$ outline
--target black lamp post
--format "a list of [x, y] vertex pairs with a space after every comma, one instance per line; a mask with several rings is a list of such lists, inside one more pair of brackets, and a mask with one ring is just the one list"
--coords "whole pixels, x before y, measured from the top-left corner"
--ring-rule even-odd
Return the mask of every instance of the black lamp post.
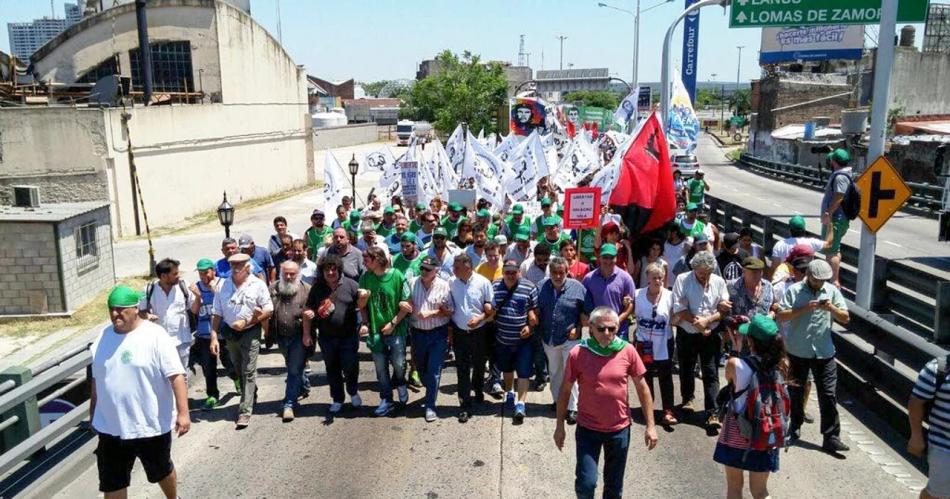
[[230, 227], [233, 223], [234, 215], [234, 207], [228, 201], [226, 191], [224, 191], [223, 200], [217, 209], [218, 220], [225, 230], [225, 235], [228, 239], [230, 236]]
[[348, 165], [349, 172], [351, 176], [352, 194], [352, 199], [355, 207], [356, 201], [356, 195], [355, 178], [358, 173], [359, 165], [358, 161], [355, 158], [355, 153], [354, 153], [351, 160]]

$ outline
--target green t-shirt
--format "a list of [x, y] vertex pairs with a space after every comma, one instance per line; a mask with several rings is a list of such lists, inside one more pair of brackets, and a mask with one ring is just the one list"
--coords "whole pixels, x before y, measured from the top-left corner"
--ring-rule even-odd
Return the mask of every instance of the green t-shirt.
[[452, 222], [449, 218], [447, 214], [441, 221], [441, 227], [445, 229], [447, 233], [449, 239], [454, 238], [457, 234], [458, 226], [464, 221], [468, 219], [463, 216], [459, 218], [457, 222]]
[[589, 262], [593, 262], [596, 255], [595, 240], [596, 242], [596, 229], [583, 229], [579, 231], [579, 237], [578, 252]]
[[359, 231], [351, 227], [351, 225], [349, 220], [345, 220], [347, 221], [342, 222], [341, 226], [348, 232], [346, 233], [355, 233]]
[[[544, 231], [543, 220], [548, 217], [543, 214], [536, 219], [535, 220], [535, 232], [543, 237]], [[563, 225], [563, 219], [558, 215], [552, 213], [552, 217], [556, 218], [559, 227]]]
[[531, 221], [530, 217], [524, 215], [520, 224], [513, 222], [513, 215], [508, 215], [505, 219], [504, 223], [506, 224], [509, 232], [509, 242], [512, 242], [515, 235], [521, 230], [530, 235]]
[[[399, 301], [410, 301], [410, 289], [407, 281], [400, 270], [389, 268], [381, 277], [370, 271], [365, 272], [359, 279], [359, 288], [370, 291], [370, 296], [367, 304], [369, 320], [369, 336], [367, 340], [367, 345], [372, 352], [379, 352], [382, 347], [382, 336], [380, 331], [386, 324], [394, 319], [399, 312]], [[407, 323], [405, 317], [396, 327], [393, 335], [406, 335]]]
[[680, 222], [681, 228], [681, 232], [685, 233], [687, 236], [695, 238], [698, 235], [703, 233], [705, 229], [705, 225], [703, 221], [697, 220], [694, 221], [692, 227], [687, 227], [685, 218]]
[[416, 221], [417, 220], [412, 220], [409, 225], [409, 232], [413, 234], [417, 233], [422, 227], [423, 226]]
[[566, 241], [571, 239], [570, 235], [561, 232], [559, 238], [553, 243], [547, 240], [543, 232], [537, 240], [539, 245], [545, 245], [551, 248], [553, 256], [559, 256], [560, 248], [562, 244]]
[[395, 232], [395, 224], [394, 224], [388, 228], [385, 227], [383, 223], [379, 223], [375, 228], [376, 233], [382, 237], [387, 238]]
[[392, 257], [392, 267], [403, 273], [407, 281], [412, 279], [421, 275], [420, 266], [426, 254], [419, 252], [415, 259], [410, 260], [400, 253]]
[[486, 231], [486, 235], [488, 240], [492, 240], [498, 235], [499, 229], [498, 224], [492, 223], [487, 226]]
[[332, 234], [333, 229], [325, 225], [321, 230], [312, 226], [305, 231], [304, 238], [308, 247], [308, 258], [315, 261], [314, 257], [319, 249], [319, 248], [323, 246], [325, 237], [330, 234]]
[[706, 184], [703, 180], [691, 179], [687, 183], [687, 187], [689, 199], [689, 202], [698, 204], [703, 202], [705, 193], [705, 188]]

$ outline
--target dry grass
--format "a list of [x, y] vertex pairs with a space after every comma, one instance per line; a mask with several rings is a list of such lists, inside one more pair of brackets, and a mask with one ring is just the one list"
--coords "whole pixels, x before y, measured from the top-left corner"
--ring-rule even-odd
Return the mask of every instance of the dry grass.
[[[73, 329], [77, 331], [84, 331], [109, 319], [106, 299], [111, 288], [101, 292], [92, 300], [77, 310], [72, 316], [67, 318], [29, 319], [0, 323], [0, 338], [17, 338], [34, 337], [41, 338], [65, 329]], [[149, 277], [133, 277], [122, 280], [118, 283], [128, 285], [135, 289], [142, 289], [149, 280]]]

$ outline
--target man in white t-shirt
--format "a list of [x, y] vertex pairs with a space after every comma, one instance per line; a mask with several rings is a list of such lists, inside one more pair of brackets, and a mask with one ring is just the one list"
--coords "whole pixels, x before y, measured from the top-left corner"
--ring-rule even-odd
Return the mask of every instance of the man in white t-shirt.
[[157, 263], [155, 268], [158, 279], [146, 285], [144, 294], [138, 306], [140, 317], [158, 324], [165, 330], [175, 345], [182, 364], [187, 370], [189, 366], [189, 357], [190, 349], [194, 341], [189, 317], [189, 313], [195, 298], [188, 285], [184, 280], [180, 278], [179, 269], [180, 262], [174, 259], [166, 258]]
[[776, 243], [772, 250], [771, 260], [770, 277], [774, 273], [779, 266], [786, 261], [792, 249], [797, 245], [807, 245], [815, 252], [825, 251], [830, 247], [830, 243], [817, 238], [807, 236], [805, 219], [800, 215], [795, 215], [788, 221], [790, 237]]
[[177, 476], [170, 454], [173, 429], [180, 437], [191, 429], [184, 370], [173, 340], [160, 326], [142, 319], [137, 313], [141, 294], [125, 286], [117, 286], [109, 293], [108, 302], [112, 324], [104, 329], [92, 345], [92, 379], [90, 395], [90, 412], [91, 426], [98, 433], [99, 443], [96, 451], [100, 490], [108, 497], [125, 497], [135, 459], [141, 460], [149, 482], [158, 484], [166, 497], [177, 497]]

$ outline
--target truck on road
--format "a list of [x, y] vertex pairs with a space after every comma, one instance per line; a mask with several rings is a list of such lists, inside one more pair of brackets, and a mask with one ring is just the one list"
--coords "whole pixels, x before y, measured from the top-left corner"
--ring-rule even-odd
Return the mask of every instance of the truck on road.
[[401, 120], [397, 122], [396, 128], [397, 144], [399, 146], [408, 146], [414, 133], [415, 122], [408, 120]]

